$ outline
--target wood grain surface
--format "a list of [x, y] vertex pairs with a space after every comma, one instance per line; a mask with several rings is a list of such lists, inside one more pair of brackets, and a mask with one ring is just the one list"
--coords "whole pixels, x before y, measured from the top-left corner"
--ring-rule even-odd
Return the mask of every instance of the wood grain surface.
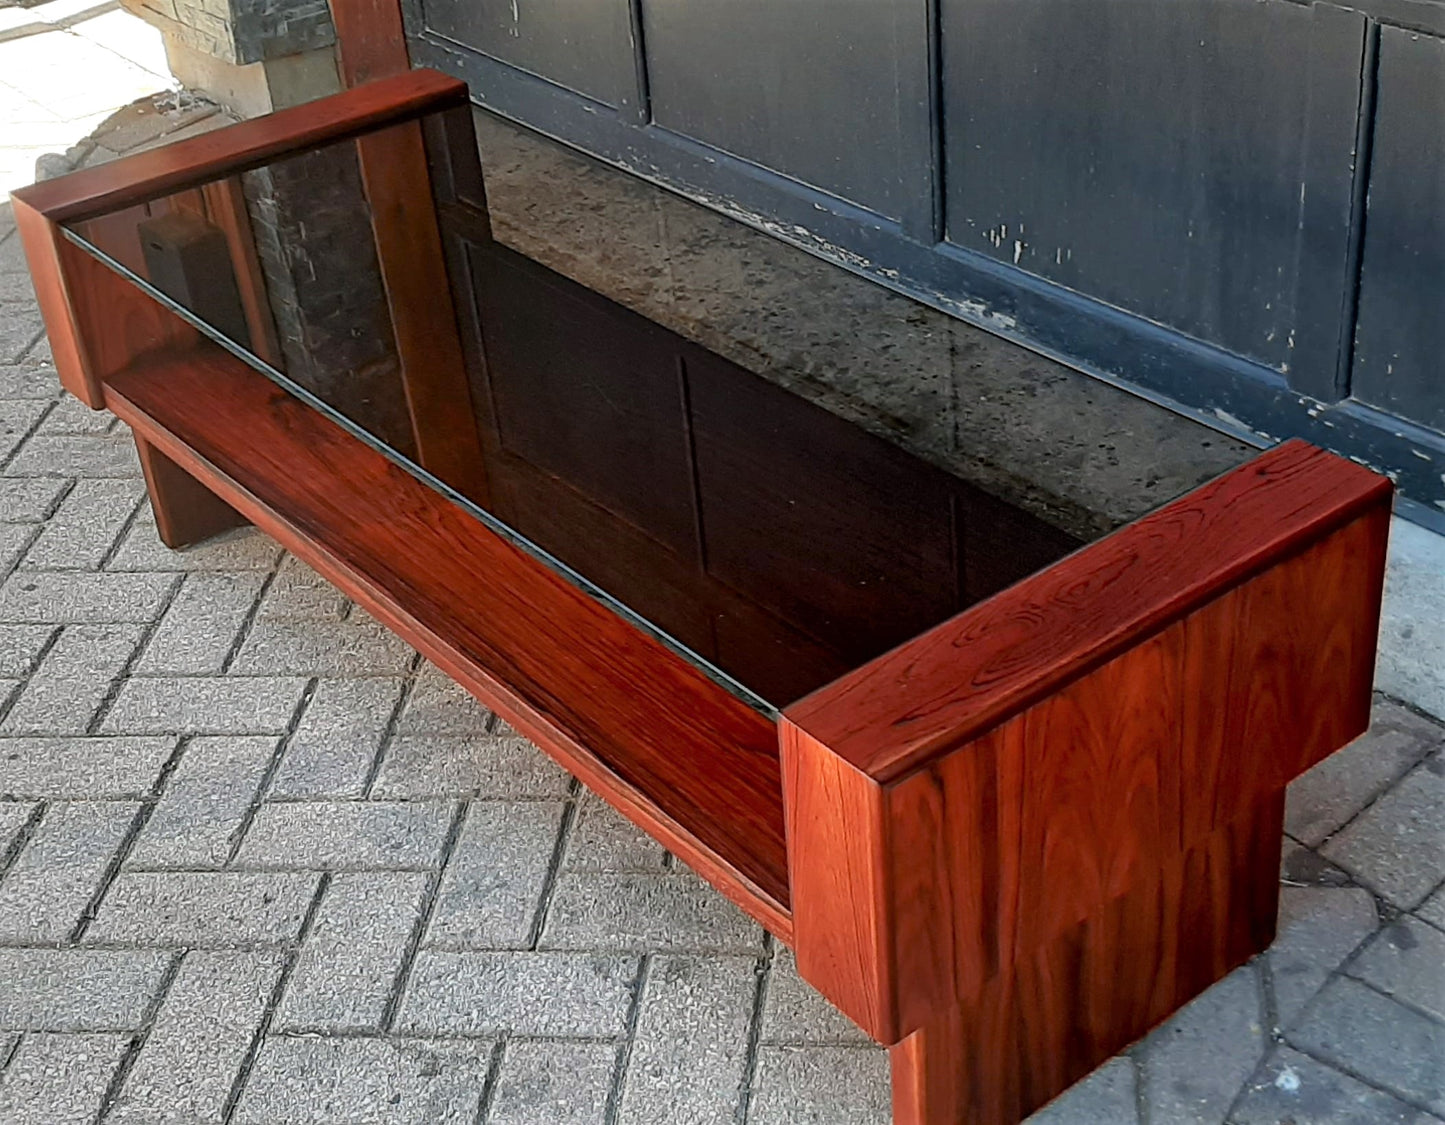
[[785, 941], [791, 936], [775, 724], [710, 681], [679, 657], [337, 426], [219, 349], [208, 347], [176, 360], [139, 365], [107, 382], [107, 404], [150, 443], [332, 581], [677, 854]]
[[1390, 482], [1368, 470], [1299, 441], [1289, 441], [942, 624], [789, 707], [789, 719], [880, 782], [899, 778], [934, 756], [962, 744], [1292, 552], [1303, 548], [1372, 505], [1389, 502]]
[[417, 69], [196, 136], [21, 189], [13, 197], [56, 224], [97, 215], [262, 165], [278, 156], [341, 140], [441, 109], [469, 104], [466, 83], [431, 70]]
[[1283, 793], [1288, 781], [1366, 729], [1392, 492], [1388, 482], [1329, 455], [1298, 445], [1267, 454], [1151, 517], [1067, 558], [785, 711], [780, 730], [798, 971], [894, 1053], [895, 1125], [1017, 1122], [1271, 940], [1277, 903]]

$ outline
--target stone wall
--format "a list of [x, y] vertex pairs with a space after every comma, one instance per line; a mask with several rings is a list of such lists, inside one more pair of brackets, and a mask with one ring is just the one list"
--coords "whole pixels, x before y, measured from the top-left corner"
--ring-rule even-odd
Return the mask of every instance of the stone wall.
[[191, 49], [232, 64], [244, 65], [332, 46], [335, 35], [327, 0], [121, 0], [123, 6], [160, 28], [169, 38]]

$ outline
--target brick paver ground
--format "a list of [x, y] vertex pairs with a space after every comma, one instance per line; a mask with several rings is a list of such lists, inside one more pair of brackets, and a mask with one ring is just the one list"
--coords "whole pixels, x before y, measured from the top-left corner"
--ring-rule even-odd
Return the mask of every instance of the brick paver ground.
[[[887, 1121], [886, 1057], [796, 977], [789, 952], [264, 535], [247, 531], [179, 555], [159, 545], [125, 430], [63, 397], [52, 373], [7, 210], [0, 211], [0, 843], [0, 1124], [195, 1122], [564, 1125], [568, 1123], [861, 1123]], [[1441, 727], [1382, 697], [1369, 735], [1298, 782], [1290, 794], [1280, 938], [1273, 948], [1040, 1114], [1051, 1125], [1439, 1122], [1445, 1114], [1445, 755]]]

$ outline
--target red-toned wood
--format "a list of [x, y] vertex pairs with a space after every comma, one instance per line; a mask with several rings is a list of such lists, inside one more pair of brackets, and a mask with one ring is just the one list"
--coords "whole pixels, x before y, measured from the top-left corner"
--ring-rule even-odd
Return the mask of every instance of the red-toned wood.
[[104, 406], [103, 379], [125, 368], [137, 356], [191, 346], [198, 333], [165, 310], [125, 278], [70, 241], [58, 226], [16, 196], [14, 209], [58, 373], [67, 391], [96, 410]]
[[206, 183], [201, 189], [205, 200], [207, 216], [225, 235], [246, 319], [250, 350], [262, 360], [276, 367], [283, 362], [269, 300], [266, 280], [259, 259], [241, 181], [237, 175]]
[[352, 137], [363, 132], [415, 118], [432, 111], [469, 104], [466, 84], [432, 70], [419, 69], [229, 126], [21, 189], [12, 197], [56, 223], [89, 217], [195, 186], [202, 182], [251, 169], [279, 156]]
[[791, 936], [775, 726], [674, 654], [334, 424], [225, 353], [209, 346], [174, 361], [139, 366], [106, 382], [107, 405], [150, 443], [344, 590], [663, 843], [785, 941]]
[[384, 286], [420, 465], [471, 499], [486, 506], [490, 493], [455, 310], [452, 304], [421, 124], [413, 120], [356, 138], [358, 161], [370, 210], [379, 266]]
[[330, 0], [331, 13], [336, 32], [339, 68], [343, 82], [349, 88], [406, 71], [410, 66], [399, 0]]
[[1217, 830], [1187, 852], [1169, 857], [1158, 869], [1050, 943], [1021, 955], [1006, 973], [990, 975], [966, 1001], [936, 1005], [929, 1019], [889, 1051], [893, 1080], [893, 1125], [1010, 1125], [1019, 1122], [1231, 970], [1266, 948], [1273, 939], [1283, 810], [1283, 793], [1242, 811], [1236, 823]]
[[135, 442], [155, 517], [158, 536], [165, 545], [174, 549], [181, 549], [248, 522], [241, 515], [138, 434]]
[[[781, 731], [795, 941], [799, 971], [877, 1038], [895, 1046], [896, 1125], [1016, 1122], [1268, 942], [1273, 931], [1283, 791], [1289, 780], [1366, 729], [1391, 496], [1388, 482], [1305, 446], [1266, 456], [1034, 576], [785, 711]], [[884, 720], [883, 675], [891, 676], [893, 721]], [[928, 723], [927, 756], [911, 740], [920, 723]], [[1172, 575], [1174, 592], [1149, 585], [1160, 570]], [[943, 698], [944, 661], [952, 666], [953, 693]]]
[[14, 215], [58, 374], [63, 385], [72, 395], [92, 408], [101, 408], [104, 398], [100, 379], [91, 372], [83, 351], [81, 332], [71, 308], [70, 286], [62, 264], [62, 254], [67, 246], [64, 234], [42, 214], [26, 202], [19, 192], [11, 195]]
[[882, 782], [897, 777], [996, 724], [1002, 718], [1053, 691], [1251, 575], [1373, 506], [1387, 502], [1392, 487], [1385, 478], [1299, 441], [1290, 441], [893, 650], [789, 708], [791, 718], [832, 749]]

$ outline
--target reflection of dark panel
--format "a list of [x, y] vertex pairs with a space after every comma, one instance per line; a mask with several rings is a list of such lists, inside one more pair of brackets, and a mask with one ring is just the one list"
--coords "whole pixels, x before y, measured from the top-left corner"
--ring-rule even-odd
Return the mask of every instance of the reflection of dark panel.
[[252, 347], [226, 237], [218, 227], [192, 212], [175, 211], [142, 221], [136, 228], [145, 259], [145, 274], [156, 288], [243, 348]]
[[896, 448], [802, 400], [715, 357], [687, 358], [708, 573], [744, 592], [857, 661], [916, 634], [960, 607], [947, 478]]
[[[1325, 61], [1359, 55], [1360, 28], [1353, 20], [1314, 24], [1310, 6], [1278, 0], [1093, 0], [943, 0], [945, 140], [949, 240], [1280, 369], [1290, 362], [1306, 139], [1347, 167], [1355, 125], [1352, 99], [1318, 99], [1313, 111], [1308, 99], [1312, 53]], [[1345, 69], [1334, 78], [1354, 90], [1355, 75]], [[1331, 261], [1344, 268], [1337, 244]]]
[[672, 335], [647, 321], [537, 267], [526, 268], [517, 257], [492, 255], [483, 260], [509, 263], [503, 271], [485, 272], [480, 297], [485, 314], [483, 331], [496, 424], [503, 448], [568, 482], [619, 517], [635, 524], [675, 551], [684, 549], [696, 539], [682, 391]]
[[930, 160], [926, 5], [912, 0], [732, 0], [726, 3], [689, 3], [684, 0], [643, 0], [649, 82], [655, 121], [661, 125], [894, 218], [903, 218], [910, 202], [930, 191], [926, 167]]
[[631, 45], [628, 40], [628, 0], [425, 0], [421, 7], [427, 29], [608, 105], [618, 104], [633, 66]]
[[494, 515], [679, 642], [776, 705], [784, 705], [1071, 550], [1075, 542], [1048, 526], [496, 243], [471, 242], [465, 249], [476, 284], [480, 345], [470, 349]]
[[1428, 426], [1445, 431], [1445, 39], [1431, 38], [1388, 27], [1381, 31], [1376, 121], [1370, 177], [1352, 391], [1358, 398]]

